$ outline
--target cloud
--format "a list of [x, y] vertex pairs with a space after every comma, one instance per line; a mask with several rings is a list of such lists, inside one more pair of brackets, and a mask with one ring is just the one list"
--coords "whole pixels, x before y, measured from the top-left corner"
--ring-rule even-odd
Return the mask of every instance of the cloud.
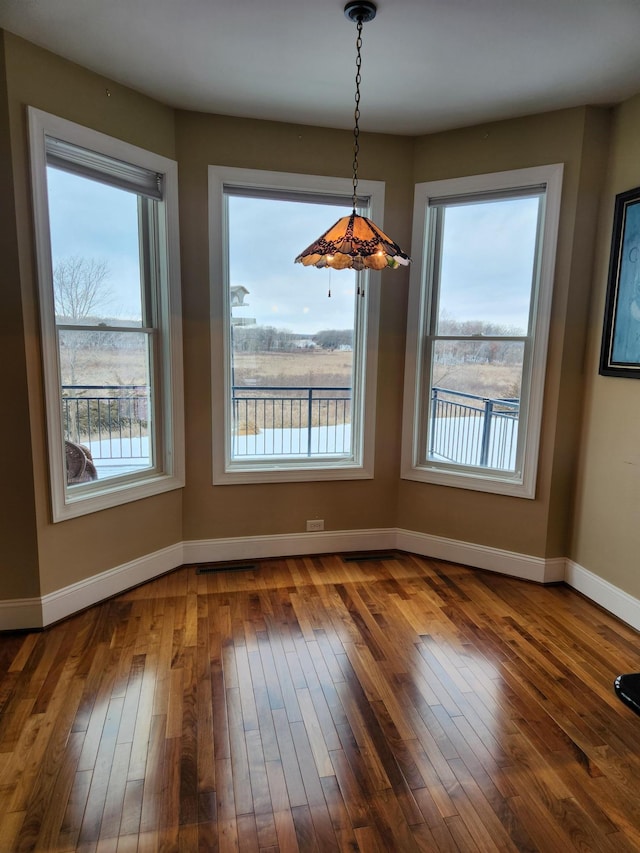
[[483, 320], [527, 329], [535, 250], [539, 201], [536, 197], [452, 206], [446, 209], [442, 256], [440, 309], [453, 318], [460, 320]]
[[[234, 316], [255, 319], [257, 323], [309, 334], [326, 329], [353, 328], [356, 302], [355, 275], [352, 271], [319, 270], [293, 263], [296, 256], [349, 209], [326, 204], [233, 196], [229, 198], [230, 285], [243, 285], [249, 292], [246, 307], [234, 308]], [[484, 320], [523, 328], [527, 327], [539, 199], [527, 198], [447, 207], [446, 212], [440, 307], [451, 317], [462, 320]], [[76, 255], [107, 261], [111, 274], [107, 285], [114, 291], [111, 307], [125, 317], [140, 317], [140, 278], [136, 195], [48, 167], [48, 177], [53, 259]]]
[[135, 194], [53, 168], [48, 166], [47, 175], [52, 253], [54, 267], [58, 259], [74, 256], [80, 256], [98, 261], [106, 261], [110, 273], [104, 285], [113, 293], [108, 303], [108, 312], [126, 319], [141, 318], [141, 304], [137, 198]]
[[249, 292], [246, 308], [234, 309], [234, 316], [254, 318], [258, 324], [273, 325], [299, 333], [312, 334], [323, 329], [353, 328], [355, 304], [355, 275], [352, 271], [318, 270], [293, 263], [295, 257], [338, 219], [344, 211], [331, 205], [232, 196], [229, 200], [230, 285], [243, 285]]

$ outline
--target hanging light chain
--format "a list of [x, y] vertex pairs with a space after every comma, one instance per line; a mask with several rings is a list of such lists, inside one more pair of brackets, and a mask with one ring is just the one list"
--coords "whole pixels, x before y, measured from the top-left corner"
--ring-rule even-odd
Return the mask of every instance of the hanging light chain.
[[360, 133], [359, 125], [360, 113], [360, 99], [361, 67], [362, 61], [361, 57], [362, 39], [363, 19], [360, 14], [357, 21], [357, 30], [356, 49], [357, 53], [356, 62], [356, 74], [355, 79], [356, 89], [355, 93], [354, 128], [354, 142], [353, 149], [354, 153], [353, 166], [353, 209], [355, 213], [357, 198], [358, 174], [359, 137]]
[[[353, 134], [353, 212], [349, 215], [341, 217], [337, 222], [299, 255], [295, 260], [306, 266], [312, 265], [321, 268], [335, 269], [352, 269], [358, 273], [366, 269], [379, 270], [407, 265], [411, 260], [391, 238], [382, 231], [365, 215], [360, 215], [356, 212], [358, 201], [358, 175], [360, 144], [360, 106], [362, 32], [364, 23], [372, 21], [376, 16], [376, 3], [372, 0], [347, 0], [344, 10], [346, 18], [357, 25], [354, 123]], [[355, 278], [359, 294], [364, 295], [359, 275]]]

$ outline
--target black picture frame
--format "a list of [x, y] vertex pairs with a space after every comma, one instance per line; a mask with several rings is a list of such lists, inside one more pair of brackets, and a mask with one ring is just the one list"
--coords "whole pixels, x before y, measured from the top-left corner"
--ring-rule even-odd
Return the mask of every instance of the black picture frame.
[[613, 226], [599, 373], [606, 376], [624, 377], [640, 379], [640, 187], [618, 194], [615, 199]]

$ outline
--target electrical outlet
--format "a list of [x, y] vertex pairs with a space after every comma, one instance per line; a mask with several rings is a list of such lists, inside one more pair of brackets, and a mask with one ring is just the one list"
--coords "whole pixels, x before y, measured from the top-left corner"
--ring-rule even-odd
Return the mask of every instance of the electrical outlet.
[[312, 519], [306, 521], [306, 529], [308, 532], [315, 531], [324, 531], [324, 519]]

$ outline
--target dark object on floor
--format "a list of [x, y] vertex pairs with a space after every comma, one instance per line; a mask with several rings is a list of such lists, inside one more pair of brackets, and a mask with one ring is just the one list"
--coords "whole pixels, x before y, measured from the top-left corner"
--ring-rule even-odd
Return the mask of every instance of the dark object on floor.
[[629, 674], [624, 674], [617, 677], [614, 683], [614, 688], [617, 695], [621, 700], [637, 714], [640, 715], [640, 673], [633, 673]]

